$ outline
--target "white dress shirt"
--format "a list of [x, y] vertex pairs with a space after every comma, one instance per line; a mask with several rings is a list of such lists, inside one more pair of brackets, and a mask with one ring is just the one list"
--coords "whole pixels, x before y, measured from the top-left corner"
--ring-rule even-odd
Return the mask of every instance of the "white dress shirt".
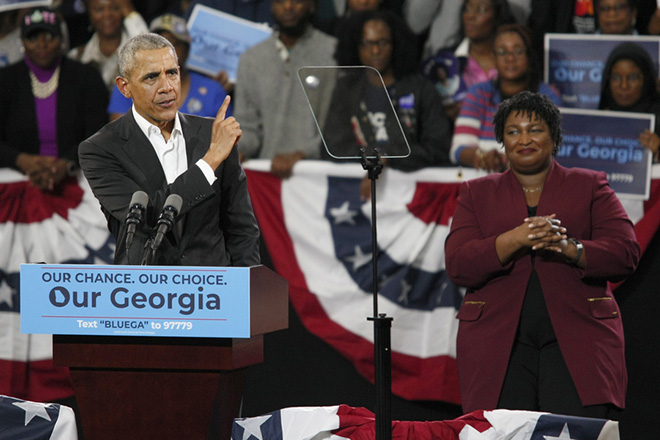
[[[183, 134], [180, 120], [177, 112], [174, 121], [174, 127], [168, 141], [166, 142], [159, 127], [151, 123], [139, 114], [133, 104], [132, 109], [133, 115], [138, 125], [150, 142], [154, 149], [162, 166], [168, 184], [174, 182], [178, 176], [185, 172], [188, 168], [187, 163], [186, 143]], [[196, 163], [210, 184], [216, 180], [215, 173], [209, 164], [200, 158]]]

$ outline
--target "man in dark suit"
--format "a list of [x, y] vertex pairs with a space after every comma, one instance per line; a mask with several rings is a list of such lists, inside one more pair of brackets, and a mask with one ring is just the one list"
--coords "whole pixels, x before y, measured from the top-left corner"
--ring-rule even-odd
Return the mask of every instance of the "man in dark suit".
[[[123, 95], [133, 99], [133, 109], [80, 144], [79, 155], [81, 167], [106, 216], [109, 228], [116, 240], [115, 264], [140, 264], [145, 245], [151, 237], [168, 197], [175, 193], [184, 200], [174, 225], [165, 237], [152, 262], [159, 265], [248, 266], [259, 264], [258, 229], [247, 190], [246, 177], [239, 163], [237, 151], [234, 147], [241, 135], [240, 124], [232, 117], [224, 118], [230, 99], [225, 100], [214, 120], [178, 113], [180, 91], [180, 70], [174, 48], [167, 40], [157, 34], [142, 34], [131, 39], [119, 52], [120, 75], [115, 82]], [[126, 249], [127, 216], [132, 197], [136, 191], [145, 191], [149, 198], [148, 208], [130, 249]]]

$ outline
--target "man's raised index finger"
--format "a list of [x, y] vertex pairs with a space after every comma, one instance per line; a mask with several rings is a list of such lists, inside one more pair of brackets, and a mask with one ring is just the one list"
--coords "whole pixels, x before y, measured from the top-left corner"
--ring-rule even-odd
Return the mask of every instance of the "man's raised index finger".
[[231, 99], [229, 95], [227, 95], [224, 100], [217, 114], [216, 119], [223, 120], [225, 119], [227, 110]]

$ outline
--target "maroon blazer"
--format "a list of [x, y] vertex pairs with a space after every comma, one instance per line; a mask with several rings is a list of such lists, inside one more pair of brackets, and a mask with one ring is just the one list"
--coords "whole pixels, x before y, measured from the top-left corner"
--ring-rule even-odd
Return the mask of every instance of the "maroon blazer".
[[[535, 264], [552, 324], [562, 353], [583, 405], [612, 403], [623, 409], [627, 384], [622, 323], [618, 307], [607, 282], [621, 280], [633, 272], [639, 260], [640, 251], [631, 221], [607, 182], [605, 173], [575, 168], [569, 170], [553, 161], [537, 209], [537, 216], [556, 214], [569, 234], [583, 243], [588, 266], [584, 270], [565, 262], [563, 256], [548, 252], [537, 255]], [[468, 289], [458, 316], [460, 320], [457, 342], [457, 356], [463, 411], [496, 408], [514, 341], [527, 285], [532, 269], [531, 254], [527, 252], [503, 266], [499, 262], [495, 247], [495, 239], [499, 234], [519, 226], [528, 215], [525, 197], [520, 185], [511, 171], [468, 181], [462, 185], [450, 232], [445, 244], [447, 273], [452, 281]]]

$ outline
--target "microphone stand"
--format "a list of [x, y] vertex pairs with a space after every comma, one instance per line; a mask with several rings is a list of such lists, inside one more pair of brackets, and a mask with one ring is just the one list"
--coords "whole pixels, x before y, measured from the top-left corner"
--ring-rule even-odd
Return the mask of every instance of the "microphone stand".
[[145, 244], [145, 250], [142, 257], [141, 265], [143, 266], [147, 265], [151, 265], [154, 255], [154, 250], [152, 246], [153, 244], [153, 238], [149, 238]]
[[394, 319], [378, 312], [378, 272], [377, 257], [378, 253], [377, 236], [376, 181], [383, 168], [379, 150], [374, 147], [375, 157], [371, 158], [367, 157], [366, 148], [360, 147], [362, 168], [368, 171], [368, 176], [371, 182], [372, 247], [372, 272], [373, 316], [366, 319], [374, 322], [374, 358], [376, 397], [376, 440], [392, 440], [391, 388], [391, 324]]

